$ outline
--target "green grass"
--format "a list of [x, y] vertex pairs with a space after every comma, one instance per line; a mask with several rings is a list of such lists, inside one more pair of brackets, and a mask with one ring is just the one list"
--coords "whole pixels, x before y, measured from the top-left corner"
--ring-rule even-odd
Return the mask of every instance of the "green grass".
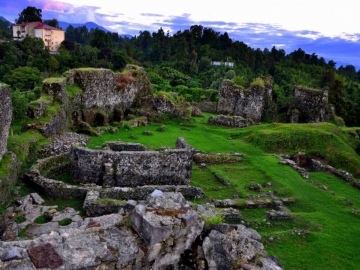
[[[360, 168], [360, 159], [354, 150], [358, 143], [341, 128], [329, 123], [307, 124], [266, 124], [240, 129], [230, 129], [206, 124], [209, 114], [205, 114], [206, 118], [195, 118], [189, 122], [174, 120], [164, 122], [167, 128], [165, 132], [155, 132], [160, 124], [152, 124], [127, 131], [122, 129], [114, 134], [105, 134], [101, 137], [94, 137], [90, 147], [101, 146], [103, 142], [113, 140], [136, 141], [154, 149], [163, 146], [173, 147], [177, 137], [183, 136], [188, 143], [201, 150], [215, 152], [240, 152], [246, 154], [239, 163], [207, 166], [207, 169], [200, 169], [197, 165], [193, 166], [191, 183], [204, 189], [207, 198], [202, 200], [196, 199], [196, 203], [201, 203], [215, 199], [233, 198], [234, 195], [245, 196], [250, 194], [255, 195], [260, 192], [274, 191], [280, 197], [294, 197], [297, 203], [289, 206], [293, 219], [286, 221], [271, 221], [270, 225], [264, 222], [266, 209], [241, 209], [242, 216], [263, 236], [263, 242], [268, 253], [279, 257], [286, 269], [358, 269], [360, 258], [353, 253], [358, 249], [360, 230], [360, 216], [355, 214], [353, 209], [360, 209], [360, 192], [348, 183], [327, 173], [310, 173], [310, 180], [303, 179], [300, 174], [288, 166], [280, 165], [279, 159], [269, 153], [285, 153], [294, 154], [298, 151], [303, 151], [310, 155], [322, 157], [328, 160], [334, 167], [346, 169], [358, 175]], [[272, 186], [264, 188], [260, 191], [253, 191], [248, 189], [249, 184], [254, 183], [264, 184], [271, 181]], [[215, 173], [233, 185], [225, 187], [215, 178]], [[151, 137], [141, 134], [145, 129], [154, 132]], [[184, 130], [184, 123], [193, 125]], [[321, 184], [327, 186], [327, 191], [320, 188]], [[310, 231], [304, 235], [298, 231]], [[131, 135], [135, 135], [137, 139], [131, 139]], [[228, 136], [235, 139], [228, 141]], [[247, 200], [242, 197], [239, 201]]]
[[272, 124], [261, 125], [242, 130], [234, 137], [241, 138], [250, 143], [263, 149], [264, 151], [272, 153], [294, 153], [300, 151], [306, 152], [307, 155], [316, 156], [324, 158], [333, 166], [339, 169], [343, 169], [356, 175], [357, 177], [360, 176], [360, 158], [355, 151], [358, 142], [339, 127], [329, 123], [297, 124], [283, 124], [276, 123]]
[[51, 78], [47, 78], [43, 80], [43, 83], [62, 83], [67, 80], [66, 79], [65, 77], [53, 77]]
[[64, 173], [57, 175], [53, 176], [52, 179], [64, 182], [65, 183], [69, 183], [69, 184], [71, 183], [71, 179], [70, 172], [64, 172]]
[[66, 226], [72, 223], [72, 220], [68, 218], [60, 221], [59, 220], [59, 225], [62, 226]]
[[18, 160], [23, 163], [25, 163], [33, 158], [29, 153], [34, 152], [36, 152], [36, 149], [42, 145], [48, 143], [48, 141], [39, 131], [35, 130], [28, 130], [26, 132], [11, 136], [9, 136], [8, 141], [8, 150], [14, 152], [17, 156]]
[[21, 223], [27, 220], [26, 219], [24, 216], [18, 216], [15, 218], [15, 222], [17, 223]]
[[70, 98], [73, 97], [78, 94], [82, 92], [80, 91], [82, 91], [80, 87], [76, 85], [72, 86], [68, 85], [66, 87], [66, 92], [69, 98], [70, 96]]
[[10, 170], [7, 166], [7, 165], [11, 164], [12, 160], [10, 155], [8, 154], [4, 154], [0, 162], [0, 178], [7, 176], [9, 174]]
[[39, 224], [43, 224], [48, 222], [48, 221], [45, 215], [40, 215], [42, 216], [38, 216], [34, 221], [34, 223]]
[[82, 207], [83, 207], [83, 199], [71, 198], [64, 199], [60, 198], [53, 198], [45, 197], [43, 198], [45, 202], [44, 205], [48, 205], [52, 206], [56, 205], [58, 206], [57, 211], [61, 211], [68, 207], [74, 208], [75, 210], [80, 211], [80, 215], [83, 216], [85, 216], [85, 214]]
[[125, 204], [128, 202], [124, 200], [120, 200], [105, 198], [102, 199], [97, 200], [93, 203], [100, 205], [118, 205]]

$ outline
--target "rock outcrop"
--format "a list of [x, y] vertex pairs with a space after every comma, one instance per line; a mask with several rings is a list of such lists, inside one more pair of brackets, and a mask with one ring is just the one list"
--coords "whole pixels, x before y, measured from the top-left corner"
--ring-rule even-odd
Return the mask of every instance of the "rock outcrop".
[[260, 84], [255, 84], [246, 90], [241, 88], [237, 86], [231, 81], [224, 81], [222, 88], [219, 93], [219, 99], [217, 108], [217, 112], [220, 114], [239, 116], [250, 120], [255, 123], [259, 123], [263, 116], [265, 107], [266, 107], [271, 103], [272, 97], [272, 80], [266, 77], [262, 77], [261, 80], [264, 83]]
[[288, 113], [289, 123], [298, 123], [321, 122], [327, 122], [334, 118], [334, 114], [333, 110], [328, 102], [328, 91], [326, 88], [322, 90], [307, 88], [299, 86], [295, 86], [293, 92], [293, 100], [289, 107]]
[[0, 116], [1, 114], [0, 121], [0, 162], [7, 149], [7, 144], [8, 136], [12, 118], [12, 106], [11, 99], [10, 90], [8, 86], [4, 84], [0, 84]]

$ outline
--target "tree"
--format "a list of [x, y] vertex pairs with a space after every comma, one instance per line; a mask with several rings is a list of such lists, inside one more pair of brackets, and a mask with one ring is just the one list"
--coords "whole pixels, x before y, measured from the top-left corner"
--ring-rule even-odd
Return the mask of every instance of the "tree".
[[49, 59], [48, 64], [49, 68], [52, 73], [54, 73], [59, 70], [60, 65], [59, 61], [53, 56], [52, 55]]
[[61, 29], [60, 28], [60, 27], [57, 19], [53, 18], [55, 19], [48, 20], [44, 20], [44, 24], [46, 24], [53, 27]]
[[28, 6], [28, 7], [23, 10], [19, 15], [19, 18], [16, 20], [14, 21], [18, 24], [20, 24], [24, 22], [38, 22], [36, 21], [42, 22], [42, 10], [35, 7]]
[[11, 96], [12, 100], [13, 114], [12, 119], [13, 117], [13, 121], [17, 121], [19, 122], [25, 119], [26, 117], [26, 113], [28, 109], [28, 104], [27, 100], [25, 96], [21, 94], [19, 90], [14, 90], [16, 91], [12, 91]]
[[101, 49], [107, 47], [112, 47], [112, 42], [111, 37], [104, 32], [104, 31], [97, 28], [94, 31], [93, 28], [91, 32], [90, 33], [91, 37], [90, 41], [90, 45], [99, 49]]
[[3, 80], [7, 83], [12, 86], [13, 89], [18, 89], [22, 91], [33, 90], [36, 85], [41, 83], [41, 77], [40, 72], [37, 68], [25, 67], [20, 67], [13, 70], [8, 74], [4, 76]]

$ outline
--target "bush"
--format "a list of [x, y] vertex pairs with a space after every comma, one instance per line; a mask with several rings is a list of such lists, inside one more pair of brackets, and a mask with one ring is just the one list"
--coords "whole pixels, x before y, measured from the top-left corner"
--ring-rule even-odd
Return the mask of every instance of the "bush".
[[225, 75], [225, 79], [233, 80], [231, 79], [235, 78], [235, 74], [236, 75], [234, 71], [232, 70], [230, 70], [226, 72]]
[[13, 116], [13, 121], [18, 122], [20, 122], [26, 119], [26, 115], [28, 108], [28, 102], [26, 98], [23, 94], [21, 94], [19, 90], [15, 90], [17, 91], [12, 92], [12, 96]]
[[251, 87], [255, 86], [259, 86], [264, 88], [265, 86], [265, 85], [264, 81], [260, 78], [256, 78], [256, 79], [252, 81], [250, 85]]
[[224, 218], [223, 215], [219, 214], [217, 215], [212, 215], [208, 217], [203, 217], [204, 221], [205, 221], [205, 225], [208, 226], [216, 224], [222, 224], [224, 222]]

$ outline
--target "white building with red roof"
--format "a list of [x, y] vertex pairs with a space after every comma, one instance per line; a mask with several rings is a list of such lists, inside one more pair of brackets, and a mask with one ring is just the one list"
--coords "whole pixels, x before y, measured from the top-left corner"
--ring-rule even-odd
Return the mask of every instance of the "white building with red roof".
[[23, 22], [25, 23], [17, 24], [13, 25], [13, 36], [14, 40], [23, 40], [27, 36], [32, 37], [36, 37], [40, 38], [44, 41], [45, 47], [51, 52], [58, 52], [60, 47], [61, 42], [65, 39], [65, 31], [45, 24], [41, 22], [31, 22], [27, 23]]

